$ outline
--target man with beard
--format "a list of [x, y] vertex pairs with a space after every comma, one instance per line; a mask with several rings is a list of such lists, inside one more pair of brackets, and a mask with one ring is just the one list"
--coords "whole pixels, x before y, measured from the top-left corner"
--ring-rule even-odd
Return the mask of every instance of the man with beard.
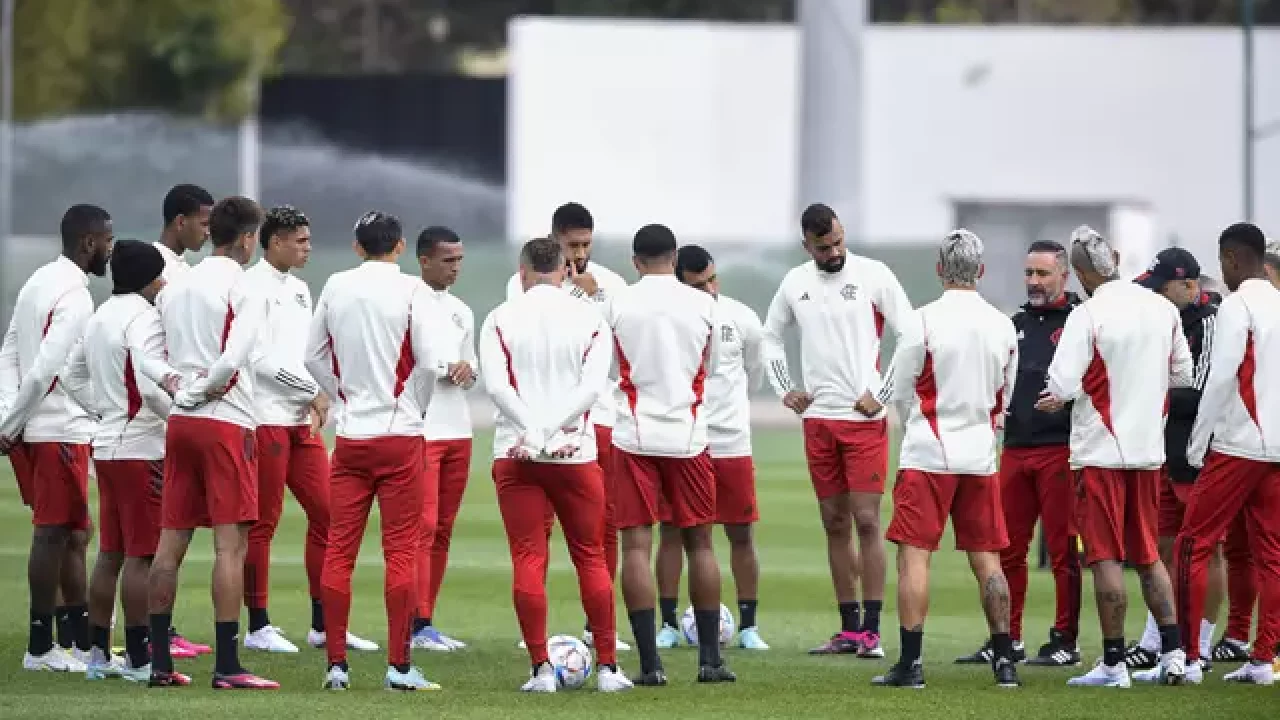
[[[32, 506], [34, 531], [28, 569], [31, 603], [28, 647], [22, 663], [26, 670], [84, 671], [89, 647], [85, 554], [92, 525], [88, 505], [88, 473], [94, 424], [88, 413], [66, 393], [57, 380], [94, 311], [88, 275], [105, 276], [114, 239], [111, 217], [103, 208], [81, 204], [68, 209], [61, 222], [62, 255], [34, 272], [19, 293], [0, 354], [0, 454], [9, 454], [24, 504]], [[54, 613], [59, 588], [72, 624], [78, 658], [54, 644]]]
[[[1038, 241], [1029, 246], [1024, 273], [1028, 301], [1012, 319], [1017, 330], [1019, 354], [1017, 379], [1004, 423], [1004, 435], [999, 467], [1003, 515], [1010, 542], [1000, 553], [1001, 565], [1008, 582], [1011, 601], [1010, 628], [1015, 663], [1027, 659], [1022, 636], [1023, 613], [1028, 585], [1027, 555], [1036, 524], [1040, 520], [1054, 578], [1056, 614], [1048, 640], [1028, 662], [1033, 665], [1070, 666], [1081, 662], [1077, 642], [1082, 589], [1073, 512], [1075, 492], [1069, 462], [1070, 417], [1065, 413], [1044, 413], [1033, 408], [1046, 381], [1046, 373], [1070, 312], [1080, 303], [1078, 296], [1065, 290], [1069, 277], [1066, 249], [1055, 241]], [[955, 659], [959, 664], [991, 664], [994, 654], [989, 642], [972, 654]]]
[[[770, 305], [764, 325], [764, 350], [769, 381], [785, 406], [802, 417], [809, 473], [818, 498], [842, 629], [811, 654], [853, 654], [870, 658], [882, 658], [879, 622], [885, 583], [885, 547], [879, 519], [889, 452], [887, 421], [883, 405], [892, 389], [892, 368], [882, 377], [879, 371], [882, 333], [886, 322], [899, 336], [913, 309], [897, 278], [883, 262], [847, 253], [844, 228], [831, 207], [813, 203], [802, 214], [803, 245], [812, 260], [788, 272]], [[783, 335], [792, 325], [799, 331], [805, 391], [795, 388], [788, 370]], [[859, 582], [866, 615], [860, 621]], [[862, 558], [853, 543], [856, 529]]]

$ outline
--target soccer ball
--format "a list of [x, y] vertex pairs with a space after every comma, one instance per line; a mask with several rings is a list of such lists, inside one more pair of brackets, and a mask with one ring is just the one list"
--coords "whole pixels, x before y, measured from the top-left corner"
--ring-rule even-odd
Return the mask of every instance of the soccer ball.
[[[734, 634], [736, 627], [734, 616], [727, 606], [720, 604], [719, 641], [722, 646], [727, 646]], [[693, 606], [689, 606], [684, 613], [681, 620], [682, 631], [687, 643], [691, 646], [698, 646], [697, 629]]]
[[594, 663], [591, 651], [583, 641], [576, 637], [568, 635], [557, 635], [550, 638], [547, 645], [548, 656], [556, 676], [558, 689], [573, 690], [582, 687], [591, 675]]

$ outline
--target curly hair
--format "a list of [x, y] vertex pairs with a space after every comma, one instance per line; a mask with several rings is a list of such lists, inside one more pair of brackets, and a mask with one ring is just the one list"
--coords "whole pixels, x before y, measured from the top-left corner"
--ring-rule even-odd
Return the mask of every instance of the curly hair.
[[291, 232], [303, 227], [309, 227], [309, 220], [306, 215], [291, 205], [283, 205], [270, 208], [266, 213], [260, 234], [260, 242], [264, 251], [268, 246], [271, 238], [279, 234]]

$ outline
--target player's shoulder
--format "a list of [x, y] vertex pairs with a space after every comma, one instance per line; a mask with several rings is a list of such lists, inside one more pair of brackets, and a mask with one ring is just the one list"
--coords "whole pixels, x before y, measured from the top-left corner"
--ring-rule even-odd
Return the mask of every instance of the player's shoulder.
[[799, 265], [793, 267], [785, 273], [780, 284], [780, 290], [785, 290], [797, 288], [811, 283], [816, 277], [816, 267], [812, 261], [807, 261]]
[[896, 283], [897, 279], [892, 269], [885, 262], [868, 256], [849, 253], [846, 260], [846, 268], [853, 271], [858, 277], [866, 278], [878, 283], [892, 282]]
[[607, 289], [610, 289], [627, 286], [627, 282], [620, 274], [601, 264], [591, 261], [588, 270], [597, 281], [598, 285]]

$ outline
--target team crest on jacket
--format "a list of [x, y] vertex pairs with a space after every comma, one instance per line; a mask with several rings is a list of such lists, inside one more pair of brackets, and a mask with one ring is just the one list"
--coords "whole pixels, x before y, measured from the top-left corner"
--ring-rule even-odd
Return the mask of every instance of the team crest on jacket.
[[454, 313], [452, 316], [452, 321], [459, 329], [463, 329], [464, 325], [463, 319], [460, 314]]
[[853, 284], [845, 284], [840, 291], [841, 296], [846, 300], [856, 300], [858, 288]]
[[302, 308], [306, 309], [308, 306], [308, 299], [305, 293], [297, 293], [295, 296], [295, 300]]
[[721, 343], [730, 343], [734, 341], [735, 333], [733, 325], [721, 325]]

